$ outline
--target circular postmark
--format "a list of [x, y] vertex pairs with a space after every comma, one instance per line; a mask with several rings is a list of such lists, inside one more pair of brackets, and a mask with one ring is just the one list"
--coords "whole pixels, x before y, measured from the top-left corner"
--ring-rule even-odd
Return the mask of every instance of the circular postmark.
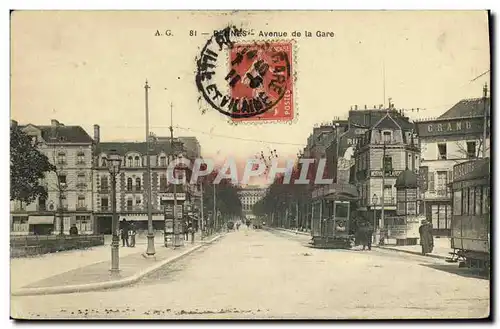
[[[198, 90], [208, 104], [219, 112], [232, 118], [250, 118], [266, 112], [271, 109], [276, 108], [283, 100], [288, 98], [291, 92], [292, 77], [291, 68], [292, 45], [286, 41], [266, 42], [268, 41], [239, 42], [235, 41], [243, 32], [235, 27], [228, 27], [220, 31], [216, 31], [203, 48], [197, 62], [196, 83]], [[225, 62], [229, 56], [229, 63]]]

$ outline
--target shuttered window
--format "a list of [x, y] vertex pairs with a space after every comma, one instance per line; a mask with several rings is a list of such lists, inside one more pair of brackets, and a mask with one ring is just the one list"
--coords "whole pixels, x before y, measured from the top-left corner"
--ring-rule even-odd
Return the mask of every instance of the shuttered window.
[[433, 192], [435, 189], [435, 172], [430, 171], [428, 174], [428, 189]]

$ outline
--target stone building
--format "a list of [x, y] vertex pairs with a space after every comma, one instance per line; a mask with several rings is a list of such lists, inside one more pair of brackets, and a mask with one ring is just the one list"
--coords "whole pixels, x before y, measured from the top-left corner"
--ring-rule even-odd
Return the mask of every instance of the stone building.
[[60, 215], [62, 206], [64, 233], [68, 235], [71, 224], [76, 224], [80, 234], [91, 234], [94, 230], [94, 222], [92, 202], [93, 179], [92, 162], [93, 140], [81, 126], [67, 126], [55, 120], [51, 120], [51, 125], [37, 125], [33, 124], [19, 125], [22, 130], [32, 138], [34, 143], [37, 143], [39, 150], [48, 157], [49, 161], [57, 167], [56, 172], [47, 173], [43, 183], [48, 193], [48, 198], [38, 198], [34, 203], [26, 205], [18, 202], [11, 202], [11, 234], [46, 234], [50, 232], [54, 234], [60, 233]]
[[489, 120], [486, 120], [486, 142], [483, 144], [485, 113], [489, 113], [490, 98], [479, 98], [475, 99], [465, 99], [460, 101], [439, 117], [435, 119], [418, 121], [416, 127], [420, 139], [421, 157], [421, 169], [424, 180], [423, 194], [424, 208], [427, 219], [431, 221], [436, 235], [450, 235], [452, 209], [452, 197], [450, 186], [453, 180], [453, 166], [462, 162], [482, 157], [483, 145], [486, 146], [486, 158], [490, 153], [490, 131]]
[[374, 216], [380, 218], [383, 203], [385, 217], [394, 215], [396, 210], [396, 192], [395, 185], [396, 179], [402, 171], [408, 169], [417, 173], [420, 165], [420, 153], [417, 136], [414, 130], [414, 124], [392, 107], [386, 110], [385, 115], [369, 128], [364, 134], [359, 137], [357, 145], [353, 155], [355, 160], [355, 179], [360, 196], [359, 211], [366, 212], [372, 212], [370, 219]]
[[247, 186], [242, 188], [238, 191], [238, 195], [241, 201], [243, 214], [248, 218], [255, 218], [252, 211], [253, 207], [259, 200], [263, 198], [266, 192], [266, 189], [258, 186]]
[[[146, 179], [147, 171], [147, 142], [100, 142], [97, 138], [96, 143], [94, 174], [94, 193], [95, 215], [97, 223], [96, 232], [111, 234], [112, 213], [111, 202], [111, 179], [107, 165], [107, 157], [112, 152], [118, 153], [121, 157], [121, 168], [117, 178], [117, 211], [120, 221], [124, 218], [135, 223], [139, 230], [147, 229], [148, 214], [147, 203], [147, 183]], [[171, 187], [167, 180], [167, 169], [173, 154], [170, 141], [166, 142], [152, 141], [150, 147], [152, 204], [153, 226], [155, 230], [163, 230], [165, 225], [162, 201], [169, 198], [171, 193]], [[177, 199], [181, 202], [187, 199], [185, 188], [185, 183], [183, 187], [179, 186], [177, 190]], [[183, 148], [182, 143], [174, 141], [174, 154], [182, 154]]]

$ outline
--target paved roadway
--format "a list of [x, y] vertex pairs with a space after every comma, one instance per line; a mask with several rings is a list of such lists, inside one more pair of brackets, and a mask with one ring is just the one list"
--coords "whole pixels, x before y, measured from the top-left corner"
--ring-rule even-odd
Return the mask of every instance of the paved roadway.
[[73, 294], [15, 297], [11, 298], [11, 313], [13, 317], [32, 318], [206, 318], [294, 318], [301, 319], [320, 318], [326, 319], [364, 318], [471, 318], [486, 317], [489, 313], [489, 281], [467, 269], [458, 269], [457, 264], [448, 264], [441, 260], [384, 250], [361, 251], [353, 250], [326, 250], [307, 248], [308, 237], [284, 232], [241, 230], [237, 232], [230, 232], [220, 241], [160, 270], [132, 286], [112, 290]]

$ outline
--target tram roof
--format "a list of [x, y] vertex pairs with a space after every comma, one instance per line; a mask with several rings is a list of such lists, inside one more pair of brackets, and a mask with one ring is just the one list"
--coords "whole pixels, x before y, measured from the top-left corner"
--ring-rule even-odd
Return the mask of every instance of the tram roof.
[[473, 160], [458, 164], [453, 167], [453, 182], [457, 182], [466, 181], [490, 177], [490, 158], [485, 158], [483, 159], [479, 159]]

